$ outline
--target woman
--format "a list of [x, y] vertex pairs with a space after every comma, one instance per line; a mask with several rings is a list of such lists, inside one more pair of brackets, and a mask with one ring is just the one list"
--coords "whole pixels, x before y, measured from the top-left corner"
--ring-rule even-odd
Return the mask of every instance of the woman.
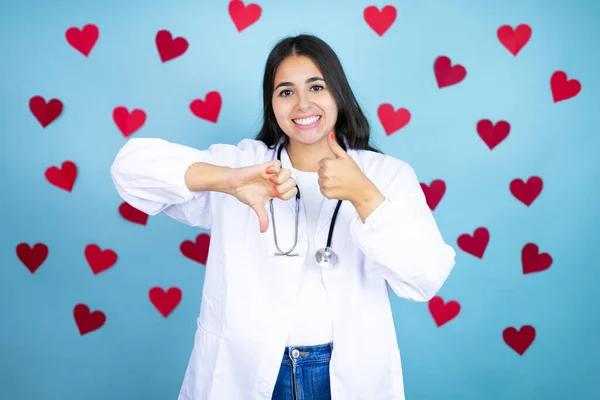
[[237, 145], [215, 144], [203, 151], [157, 139], [131, 138], [118, 154], [110, 170], [118, 192], [125, 201], [151, 215], [163, 213], [186, 224], [211, 230], [211, 243], [193, 349], [178, 399], [338, 399], [404, 399], [401, 363], [387, 289], [411, 301], [429, 301], [441, 287], [454, 265], [455, 251], [442, 239], [412, 168], [406, 163], [381, 153], [369, 145], [370, 127], [354, 96], [336, 54], [325, 42], [313, 36], [302, 35], [281, 40], [268, 56], [264, 77], [264, 124], [256, 139], [242, 139]]

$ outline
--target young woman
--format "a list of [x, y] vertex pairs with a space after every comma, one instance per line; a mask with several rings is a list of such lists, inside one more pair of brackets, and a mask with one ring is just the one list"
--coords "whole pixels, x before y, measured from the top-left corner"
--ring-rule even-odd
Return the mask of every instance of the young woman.
[[263, 84], [264, 124], [256, 139], [244, 139], [236, 145], [214, 144], [204, 151], [154, 138], [131, 138], [117, 155], [110, 171], [118, 192], [125, 201], [151, 215], [162, 213], [186, 224], [211, 230], [211, 242], [194, 345], [178, 399], [190, 400], [307, 399], [372, 399], [381, 400], [404, 399], [401, 362], [387, 289], [411, 301], [429, 301], [441, 287], [454, 265], [455, 250], [444, 242], [430, 211], [412, 167], [403, 161], [385, 155], [369, 145], [370, 127], [354, 96], [336, 54], [325, 42], [313, 36], [303, 35], [282, 39], [267, 58]]

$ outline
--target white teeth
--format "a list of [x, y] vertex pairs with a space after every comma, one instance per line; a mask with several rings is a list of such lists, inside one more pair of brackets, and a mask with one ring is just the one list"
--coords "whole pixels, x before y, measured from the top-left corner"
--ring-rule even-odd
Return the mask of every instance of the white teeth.
[[294, 119], [293, 121], [298, 124], [301, 125], [308, 125], [313, 123], [320, 119], [320, 116], [313, 116], [313, 117], [298, 119]]

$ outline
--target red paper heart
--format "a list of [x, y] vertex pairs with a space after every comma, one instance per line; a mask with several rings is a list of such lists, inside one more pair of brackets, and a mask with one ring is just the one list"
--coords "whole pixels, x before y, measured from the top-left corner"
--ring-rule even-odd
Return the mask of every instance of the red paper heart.
[[149, 216], [148, 214], [142, 211], [135, 208], [128, 203], [123, 201], [119, 207], [119, 213], [125, 220], [142, 225], [146, 225], [148, 220]]
[[531, 205], [541, 192], [543, 187], [543, 182], [541, 178], [537, 176], [533, 176], [528, 179], [526, 184], [522, 179], [516, 179], [512, 180], [509, 186], [510, 190], [514, 197], [519, 200], [527, 206]]
[[368, 25], [372, 29], [380, 36], [381, 36], [392, 26], [395, 21], [397, 17], [397, 9], [391, 5], [387, 5], [383, 7], [381, 12], [376, 6], [372, 5], [365, 8], [363, 14], [364, 19]]
[[523, 325], [518, 332], [515, 327], [510, 327], [506, 328], [503, 332], [503, 338], [506, 344], [516, 352], [520, 355], [523, 355], [533, 342], [536, 336], [535, 328], [529, 325]]
[[112, 267], [116, 263], [117, 259], [117, 254], [113, 251], [109, 249], [102, 251], [96, 244], [90, 244], [86, 246], [84, 251], [85, 257], [92, 271], [95, 275]]
[[26, 243], [21, 243], [16, 246], [16, 252], [17, 256], [22, 263], [27, 267], [32, 274], [40, 267], [47, 258], [48, 254], [48, 248], [45, 244], [41, 243], [37, 243], [32, 247]]
[[428, 303], [428, 307], [430, 312], [437, 326], [440, 327], [455, 318], [459, 313], [461, 308], [460, 304], [456, 301], [452, 300], [445, 303], [442, 297], [434, 296]]
[[75, 164], [71, 161], [64, 161], [60, 169], [56, 166], [52, 166], [46, 169], [45, 176], [49, 183], [68, 192], [71, 192], [75, 182], [77, 175], [77, 168]]
[[188, 240], [181, 243], [180, 250], [184, 256], [201, 264], [205, 265], [208, 255], [210, 243], [210, 235], [204, 233], [196, 236], [195, 242]]
[[505, 121], [499, 121], [494, 125], [491, 121], [487, 119], [483, 119], [478, 122], [476, 127], [478, 134], [483, 141], [488, 147], [491, 150], [504, 140], [508, 136], [510, 132], [510, 124]]
[[180, 302], [182, 297], [182, 292], [179, 288], [175, 287], [171, 287], [165, 292], [162, 288], [158, 287], [153, 287], [149, 292], [149, 297], [151, 302], [160, 313], [166, 318], [177, 306]]
[[434, 63], [434, 72], [439, 89], [456, 84], [460, 82], [465, 78], [466, 74], [466, 70], [462, 65], [458, 64], [452, 66], [450, 58], [446, 56], [439, 56]]
[[243, 2], [239, 0], [232, 0], [229, 4], [228, 8], [228, 12], [238, 32], [242, 31], [254, 23], [259, 20], [262, 11], [260, 6], [256, 4], [250, 4], [245, 6]]
[[399, 108], [396, 112], [391, 104], [386, 103], [382, 104], [378, 107], [378, 116], [386, 134], [388, 136], [404, 127], [409, 123], [411, 118], [411, 114], [408, 110], [404, 108]]
[[163, 63], [176, 58], [184, 54], [187, 50], [189, 45], [187, 40], [182, 37], [178, 37], [173, 39], [171, 32], [167, 30], [159, 30], [156, 36], [155, 41], [159, 55]]
[[428, 205], [431, 211], [434, 211], [437, 206], [443, 197], [446, 190], [446, 186], [444, 180], [437, 179], [433, 180], [429, 186], [424, 183], [420, 183], [421, 188], [423, 191]]
[[81, 53], [86, 57], [88, 56], [95, 45], [99, 37], [99, 30], [97, 26], [93, 24], [86, 24], [81, 31], [78, 27], [72, 27], [67, 30], [65, 35], [67, 41], [70, 45]]
[[115, 123], [122, 133], [124, 137], [128, 137], [142, 127], [146, 120], [146, 114], [144, 110], [138, 109], [133, 109], [130, 113], [127, 108], [123, 106], [117, 106], [113, 111], [113, 119]]
[[190, 109], [193, 114], [199, 118], [215, 123], [217, 122], [221, 108], [222, 104], [222, 99], [220, 93], [216, 91], [211, 91], [206, 95], [205, 100], [197, 99], [193, 100], [190, 105]]
[[501, 26], [497, 31], [497, 36], [500, 42], [509, 52], [515, 56], [519, 53], [528, 42], [532, 34], [532, 30], [530, 26], [526, 24], [520, 24], [514, 29], [508, 25]]
[[522, 258], [522, 268], [523, 274], [527, 274], [531, 273], [540, 272], [548, 269], [552, 264], [553, 260], [551, 256], [547, 253], [539, 253], [539, 248], [536, 244], [532, 243], [527, 243], [522, 249], [521, 260]]
[[482, 258], [486, 249], [490, 239], [490, 235], [488, 229], [484, 227], [479, 227], [474, 231], [474, 235], [464, 234], [460, 235], [457, 241], [458, 246], [467, 253], [479, 258]]
[[575, 97], [581, 90], [581, 85], [579, 81], [575, 79], [568, 80], [565, 72], [561, 71], [557, 71], [553, 73], [550, 81], [552, 94], [554, 103], [569, 99]]
[[46, 102], [44, 98], [40, 96], [33, 96], [29, 102], [29, 106], [30, 110], [34, 116], [42, 126], [44, 128], [46, 127], [56, 119], [59, 117], [62, 112], [63, 108], [63, 103], [59, 100], [54, 98], [47, 102]]
[[74, 308], [73, 314], [77, 326], [79, 331], [82, 336], [88, 333], [96, 330], [103, 326], [106, 320], [106, 316], [102, 311], [98, 311], [90, 312], [88, 306], [84, 304], [77, 304]]

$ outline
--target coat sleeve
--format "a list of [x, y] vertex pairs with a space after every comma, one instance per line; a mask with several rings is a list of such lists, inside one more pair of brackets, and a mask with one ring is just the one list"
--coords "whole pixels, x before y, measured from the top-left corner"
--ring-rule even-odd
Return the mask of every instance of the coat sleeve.
[[363, 222], [359, 217], [352, 221], [351, 228], [352, 239], [365, 255], [367, 273], [376, 273], [383, 277], [394, 292], [400, 297], [413, 301], [428, 301], [437, 293], [447, 278], [455, 263], [455, 250], [444, 242], [413, 169], [409, 164], [401, 162], [399, 168], [390, 168], [391, 163], [385, 166], [389, 170], [397, 170], [396, 174], [384, 174], [390, 177], [378, 188], [386, 198]]
[[244, 139], [238, 145], [222, 144], [214, 144], [204, 151], [156, 138], [130, 138], [117, 154], [110, 168], [111, 177], [118, 193], [122, 199], [135, 208], [151, 215], [163, 213], [174, 219], [187, 225], [210, 229], [214, 210], [211, 200], [211, 192], [207, 191], [192, 192], [187, 187], [183, 178], [189, 166], [196, 162], [202, 162], [234, 168], [254, 164], [256, 143], [250, 139]]

